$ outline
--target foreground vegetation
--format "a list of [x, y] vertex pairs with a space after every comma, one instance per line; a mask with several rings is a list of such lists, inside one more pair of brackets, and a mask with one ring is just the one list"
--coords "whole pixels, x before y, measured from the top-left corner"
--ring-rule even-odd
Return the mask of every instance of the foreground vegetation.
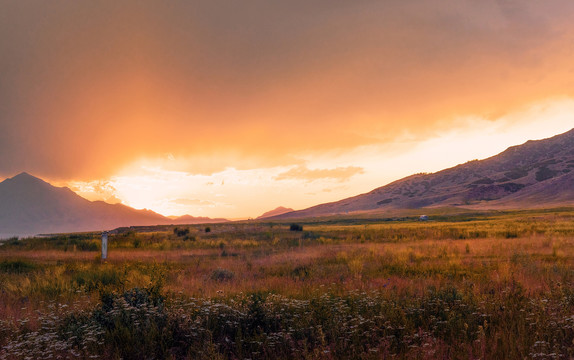
[[0, 246], [0, 359], [50, 358], [197, 359], [442, 359], [446, 358], [475, 359], [574, 358], [574, 211], [564, 210], [511, 213], [429, 216], [434, 221], [420, 222], [412, 218], [364, 220], [334, 219], [323, 222], [291, 224], [252, 222], [214, 225], [124, 229], [110, 237], [110, 253], [106, 263], [99, 260], [99, 234], [76, 234], [21, 240], [11, 239]]

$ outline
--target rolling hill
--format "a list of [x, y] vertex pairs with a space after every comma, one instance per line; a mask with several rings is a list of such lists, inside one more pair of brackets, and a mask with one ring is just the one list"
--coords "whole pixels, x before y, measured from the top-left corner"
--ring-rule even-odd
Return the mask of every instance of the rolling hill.
[[367, 193], [330, 203], [323, 204], [273, 217], [275, 219], [300, 218], [371, 212], [383, 212], [395, 209], [414, 209], [447, 206], [480, 209], [499, 209], [574, 206], [574, 129], [548, 139], [527, 142], [521, 145], [511, 147], [498, 155], [482, 160], [476, 160], [431, 174], [416, 174], [375, 189]]

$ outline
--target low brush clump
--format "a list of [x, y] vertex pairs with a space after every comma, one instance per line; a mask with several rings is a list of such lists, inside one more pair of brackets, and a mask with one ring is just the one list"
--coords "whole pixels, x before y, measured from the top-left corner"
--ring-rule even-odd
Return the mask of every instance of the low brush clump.
[[508, 283], [500, 293], [492, 293], [481, 302], [470, 292], [462, 292], [451, 286], [441, 290], [431, 288], [421, 297], [406, 296], [396, 297], [380, 292], [351, 291], [344, 295], [335, 295], [329, 292], [319, 293], [306, 299], [296, 299], [274, 294], [254, 293], [222, 299], [190, 298], [175, 296], [166, 299], [157, 287], [131, 289], [122, 293], [102, 293], [100, 302], [94, 309], [67, 311], [66, 305], [51, 304], [48, 313], [39, 315], [39, 327], [33, 331], [24, 320], [18, 324], [0, 323], [0, 332], [3, 336], [0, 359], [49, 358], [195, 359], [229, 358], [274, 359], [330, 359], [334, 358], [375, 359], [388, 357], [433, 359], [454, 358], [571, 358], [574, 354], [574, 318], [571, 314], [574, 296], [571, 290], [554, 293], [554, 297], [537, 301], [529, 299], [517, 283]]
[[229, 270], [225, 269], [218, 268], [213, 271], [210, 277], [213, 280], [218, 282], [231, 281], [235, 276], [233, 272]]
[[1, 262], [0, 263], [0, 272], [10, 274], [14, 274], [27, 273], [32, 271], [38, 267], [35, 264], [28, 261], [22, 260], [6, 260]]

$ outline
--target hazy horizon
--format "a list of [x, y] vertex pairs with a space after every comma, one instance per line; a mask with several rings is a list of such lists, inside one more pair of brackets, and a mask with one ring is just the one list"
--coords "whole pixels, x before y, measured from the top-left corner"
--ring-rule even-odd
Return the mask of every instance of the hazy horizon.
[[279, 206], [298, 209], [363, 193], [416, 172], [433, 172], [472, 160], [492, 156], [514, 145], [563, 133], [574, 126], [574, 66], [571, 61], [574, 50], [574, 3], [564, 0], [529, 3], [514, 1], [355, 1], [331, 1], [272, 3], [258, 0], [247, 4], [216, 1], [193, 1], [164, 4], [146, 0], [107, 4], [82, 1], [16, 2], [0, 0], [0, 66], [3, 76], [0, 89], [0, 179], [25, 171], [58, 186], [67, 186], [85, 198], [150, 209], [161, 214], [238, 218], [254, 217]]

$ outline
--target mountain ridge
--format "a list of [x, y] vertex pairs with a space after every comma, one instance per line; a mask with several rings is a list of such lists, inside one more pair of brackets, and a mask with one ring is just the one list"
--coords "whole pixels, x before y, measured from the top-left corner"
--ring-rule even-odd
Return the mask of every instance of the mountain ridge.
[[[27, 173], [24, 172], [0, 182], [0, 239], [15, 236], [30, 236], [41, 233], [57, 233], [108, 230], [126, 226], [184, 224], [193, 217], [183, 217], [173, 220], [147, 209], [138, 210], [122, 204], [109, 204], [103, 201], [90, 201], [78, 195], [66, 187], [56, 187], [41, 179]], [[198, 218], [207, 222], [214, 219], [204, 218]]]
[[[376, 213], [399, 209], [419, 209], [439, 207], [454, 207], [470, 209], [500, 209], [574, 206], [574, 129], [544, 140], [530, 140], [520, 145], [512, 146], [497, 155], [481, 160], [474, 160], [430, 174], [418, 173], [395, 181], [366, 193], [296, 211], [280, 207], [262, 214], [258, 219], [276, 220], [349, 214]], [[43, 180], [24, 172], [0, 182], [0, 239], [14, 235], [26, 236], [42, 233], [72, 232], [105, 230], [128, 226], [210, 223], [229, 221], [225, 219], [213, 219], [186, 215], [176, 218], [169, 218], [149, 210], [137, 210], [122, 204], [109, 204], [102, 201], [88, 201], [66, 187], [56, 187]]]
[[474, 160], [430, 174], [414, 174], [374, 189], [366, 193], [336, 201], [317, 205], [312, 207], [275, 216], [269, 219], [280, 219], [299, 218], [370, 212], [381, 212], [397, 209], [413, 209], [452, 206], [471, 209], [484, 208], [500, 209], [517, 207], [574, 206], [574, 129], [567, 132], [543, 140], [530, 140], [520, 145], [511, 146], [497, 155], [481, 160]]
[[178, 224], [176, 225], [185, 224], [199, 224], [218, 223], [229, 222], [230, 220], [223, 218], [218, 218], [200, 217], [202, 216], [197, 217], [189, 215], [183, 215], [178, 217], [172, 218], [173, 224]]

